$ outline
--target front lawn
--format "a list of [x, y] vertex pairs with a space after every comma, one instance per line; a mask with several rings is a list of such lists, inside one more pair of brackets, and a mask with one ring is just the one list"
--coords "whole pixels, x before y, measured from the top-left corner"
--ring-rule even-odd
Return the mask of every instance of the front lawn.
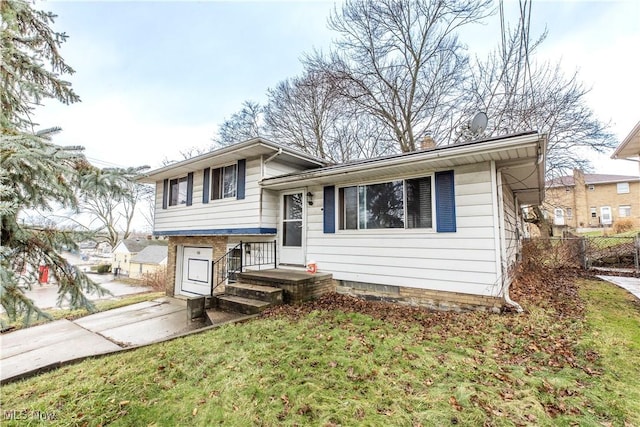
[[551, 271], [519, 282], [513, 294], [527, 309], [526, 314], [436, 313], [380, 303], [366, 302], [334, 294], [312, 303], [275, 309], [260, 318], [128, 352], [88, 361], [2, 387], [3, 425], [26, 425], [24, 420], [10, 422], [11, 414], [23, 415], [35, 425], [38, 417], [49, 417], [46, 425], [116, 425], [129, 426], [222, 425], [417, 426], [446, 425], [640, 425], [640, 304], [622, 290], [600, 281], [568, 278]]

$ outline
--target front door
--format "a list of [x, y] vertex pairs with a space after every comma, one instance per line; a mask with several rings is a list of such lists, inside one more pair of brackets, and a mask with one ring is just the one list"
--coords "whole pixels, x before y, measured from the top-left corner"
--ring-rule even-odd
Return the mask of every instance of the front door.
[[290, 265], [305, 265], [305, 241], [306, 233], [305, 214], [304, 191], [299, 192], [282, 194], [282, 205], [281, 246], [280, 263]]
[[184, 293], [202, 295], [209, 295], [211, 292], [211, 271], [212, 247], [191, 247], [185, 246], [183, 249], [183, 256], [180, 289], [180, 293]]
[[604, 225], [608, 225], [612, 224], [612, 220], [611, 209], [609, 206], [604, 206], [602, 207], [601, 208], [601, 223]]

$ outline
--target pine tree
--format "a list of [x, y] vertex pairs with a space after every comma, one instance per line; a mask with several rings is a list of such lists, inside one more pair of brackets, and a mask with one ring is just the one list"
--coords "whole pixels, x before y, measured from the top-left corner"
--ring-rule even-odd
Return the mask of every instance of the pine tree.
[[0, 0], [0, 52], [1, 56], [0, 107], [0, 302], [11, 320], [23, 314], [27, 322], [33, 317], [47, 317], [24, 293], [37, 282], [39, 266], [46, 265], [58, 287], [58, 304], [68, 299], [72, 307], [82, 307], [92, 310], [94, 305], [84, 296], [86, 292], [104, 294], [104, 290], [60, 255], [61, 248], [75, 248], [78, 233], [57, 230], [52, 227], [38, 227], [26, 225], [21, 221], [21, 213], [29, 209], [48, 211], [59, 207], [77, 208], [79, 199], [93, 192], [111, 192], [119, 195], [121, 175], [101, 171], [92, 166], [82, 154], [82, 147], [62, 147], [51, 142], [51, 138], [59, 129], [53, 128], [35, 132], [31, 117], [34, 107], [46, 98], [53, 98], [67, 104], [81, 100], [67, 81], [62, 80], [60, 76], [73, 74], [73, 69], [67, 65], [58, 51], [67, 36], [50, 28], [56, 15], [34, 9], [31, 3], [20, 0]]

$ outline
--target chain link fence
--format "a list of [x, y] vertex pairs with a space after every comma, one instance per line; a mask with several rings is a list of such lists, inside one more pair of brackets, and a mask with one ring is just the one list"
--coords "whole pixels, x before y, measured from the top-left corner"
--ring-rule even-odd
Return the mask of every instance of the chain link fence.
[[540, 239], [530, 242], [538, 248], [535, 252], [536, 256], [545, 258], [537, 261], [556, 267], [565, 267], [602, 270], [640, 275], [640, 234], [631, 237], [607, 236], [570, 236], [558, 238]]

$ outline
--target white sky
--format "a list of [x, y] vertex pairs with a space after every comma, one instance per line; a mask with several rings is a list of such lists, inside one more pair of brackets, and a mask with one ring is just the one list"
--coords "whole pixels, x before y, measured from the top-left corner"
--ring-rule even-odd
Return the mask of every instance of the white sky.
[[[334, 35], [326, 27], [326, 20], [334, 5], [333, 1], [181, 1], [97, 2], [55, 1], [36, 2], [36, 7], [59, 14], [54, 27], [69, 34], [69, 40], [62, 47], [62, 56], [77, 72], [69, 79], [83, 102], [69, 106], [49, 102], [37, 112], [35, 119], [43, 127], [60, 126], [64, 129], [54, 142], [63, 145], [83, 145], [88, 158], [97, 166], [159, 166], [164, 158], [179, 159], [179, 150], [195, 146], [208, 146], [219, 124], [239, 109], [244, 100], [265, 102], [267, 88], [301, 72], [300, 57], [314, 49], [327, 49]], [[640, 119], [640, 73], [638, 63], [640, 48], [640, 1], [548, 1], [534, 0], [532, 22], [534, 36], [546, 26], [550, 32], [538, 59], [560, 60], [567, 75], [577, 71], [579, 79], [592, 89], [587, 98], [587, 104], [600, 120], [611, 123], [611, 130], [620, 142]], [[469, 32], [467, 43], [471, 53], [481, 55], [497, 44], [500, 30], [495, 18]], [[597, 173], [638, 174], [638, 164], [626, 161], [613, 161], [602, 155], [593, 162]], [[517, 2], [505, 0], [507, 15], [515, 23]]]

